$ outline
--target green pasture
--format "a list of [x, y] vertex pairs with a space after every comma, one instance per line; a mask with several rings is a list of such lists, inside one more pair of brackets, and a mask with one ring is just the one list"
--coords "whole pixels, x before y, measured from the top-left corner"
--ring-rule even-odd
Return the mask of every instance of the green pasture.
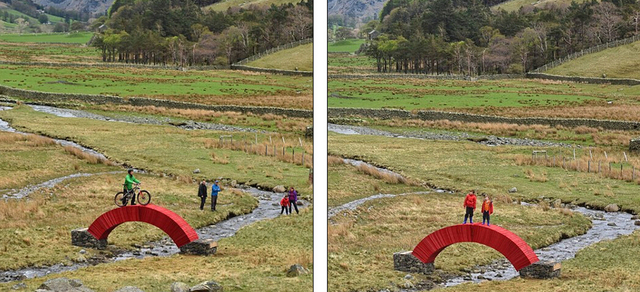
[[57, 63], [97, 63], [102, 62], [97, 50], [92, 47], [80, 46], [76, 44], [61, 44], [27, 43], [15, 42], [9, 43], [0, 41], [0, 60], [11, 62], [34, 62]]
[[[49, 92], [110, 95], [126, 97], [133, 96], [166, 99], [211, 104], [259, 105], [307, 108], [313, 107], [310, 101], [313, 85], [311, 77], [275, 75], [265, 74], [249, 74], [239, 71], [220, 70], [212, 71], [190, 71], [126, 68], [51, 67], [3, 65], [0, 69], [0, 84], [17, 88]], [[279, 96], [299, 96], [286, 100]]]
[[[361, 135], [342, 135], [329, 133], [328, 137], [329, 153], [337, 156], [354, 157], [395, 171], [409, 178], [428, 183], [440, 187], [464, 192], [474, 188], [492, 195], [505, 195], [510, 188], [517, 187], [518, 191], [510, 197], [525, 200], [536, 200], [541, 197], [556, 199], [577, 204], [585, 204], [600, 208], [616, 202], [621, 208], [636, 212], [640, 212], [640, 201], [637, 196], [638, 184], [622, 180], [605, 178], [597, 174], [565, 170], [559, 167], [550, 167], [531, 165], [516, 165], [516, 155], [531, 156], [532, 150], [547, 150], [550, 154], [559, 157], [572, 157], [571, 149], [535, 147], [514, 147], [508, 146], [490, 147], [468, 141], [459, 142], [406, 139], [391, 138]], [[577, 149], [576, 156], [581, 157], [586, 153], [588, 157], [588, 149]]]
[[[69, 139], [102, 152], [113, 161], [160, 173], [165, 173], [184, 176], [193, 176], [193, 169], [201, 169], [201, 174], [195, 177], [228, 178], [243, 183], [259, 185], [269, 188], [279, 185], [293, 186], [301, 190], [302, 197], [309, 197], [312, 190], [307, 185], [308, 169], [298, 165], [282, 162], [271, 156], [264, 156], [226, 149], [207, 148], [207, 141], [218, 141], [220, 135], [229, 135], [229, 132], [200, 131], [198, 130], [188, 131], [169, 126], [141, 125], [93, 120], [81, 118], [62, 118], [47, 114], [36, 112], [28, 107], [18, 107], [11, 110], [0, 111], [0, 118], [10, 122], [13, 127], [29, 132], [40, 133], [49, 136]], [[258, 135], [259, 142], [269, 138], [264, 135]], [[255, 137], [251, 134], [250, 141]]]
[[544, 9], [548, 6], [553, 5], [559, 6], [564, 5], [570, 6], [571, 2], [575, 2], [579, 4], [585, 2], [585, 0], [540, 0], [536, 1], [526, 0], [509, 0], [494, 6], [493, 5], [492, 10], [497, 10], [501, 9], [507, 11], [507, 12], [518, 11], [521, 7], [532, 6], [539, 9]]
[[[93, 35], [93, 32], [77, 32], [73, 33], [40, 33], [10, 34], [0, 34], [0, 41], [14, 43], [57, 43], [80, 44], [86, 44], [90, 40]], [[94, 48], [94, 54], [97, 54]]]
[[640, 79], [640, 73], [637, 65], [640, 61], [640, 41], [629, 44], [607, 49], [596, 53], [588, 54], [565, 63], [559, 66], [546, 71], [545, 73], [569, 76], [598, 77], [602, 77], [605, 73], [607, 78], [623, 78]]
[[455, 81], [451, 80], [380, 78], [354, 78], [350, 79], [329, 79], [328, 84], [328, 107], [366, 108], [395, 108], [408, 110], [419, 109], [462, 108], [470, 109], [484, 107], [551, 107], [565, 105], [577, 105], [596, 102], [605, 105], [605, 99], [627, 102], [637, 104], [635, 97], [640, 91], [640, 86], [620, 86], [588, 84], [564, 83], [546, 83], [541, 80], [522, 80], [514, 79], [494, 81]]
[[[30, 22], [31, 23], [35, 23], [39, 24], [39, 23], [38, 19], [32, 17], [16, 10], [12, 9], [8, 9], [4, 8], [5, 9], [0, 9], [1, 14], [5, 11], [18, 17], [20, 17]], [[54, 24], [60, 22], [64, 21], [64, 18], [57, 16], [52, 15], [50, 14], [46, 14], [50, 23]]]
[[288, 70], [296, 70], [296, 68], [300, 71], [313, 71], [313, 43], [302, 45], [296, 47], [276, 52], [265, 56], [257, 60], [245, 64], [248, 66], [262, 68]]
[[377, 73], [375, 59], [362, 55], [357, 55], [337, 53], [329, 53], [327, 57], [328, 67], [328, 74], [339, 74], [362, 73]]
[[293, 4], [301, 2], [301, 0], [224, 0], [208, 6], [203, 9], [211, 9], [215, 11], [225, 11], [230, 8], [236, 8], [238, 7], [243, 8], [247, 8], [252, 5], [255, 5], [268, 7], [272, 5], [276, 5], [277, 6], [290, 3], [294, 3]]
[[345, 39], [347, 40], [342, 40], [328, 43], [328, 53], [343, 52], [353, 53], [355, 52], [359, 49], [361, 45], [365, 43], [365, 39]]

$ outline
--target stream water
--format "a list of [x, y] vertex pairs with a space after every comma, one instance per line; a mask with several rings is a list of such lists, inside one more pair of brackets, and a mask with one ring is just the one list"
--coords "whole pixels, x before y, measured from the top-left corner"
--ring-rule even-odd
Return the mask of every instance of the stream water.
[[[82, 260], [74, 259], [74, 263], [63, 264], [63, 263], [40, 267], [30, 267], [18, 270], [0, 271], [0, 282], [7, 282], [30, 278], [41, 277], [49, 274], [75, 270], [96, 264], [112, 262], [135, 258], [139, 259], [152, 256], [168, 256], [178, 253], [179, 249], [168, 236], [164, 236], [161, 240], [137, 246], [137, 250], [131, 251], [118, 252], [114, 257], [95, 261], [88, 260], [83, 257], [84, 251], [81, 251], [79, 256]], [[226, 220], [196, 230], [200, 239], [211, 239], [218, 240], [232, 236], [241, 228], [261, 220], [270, 219], [280, 216], [280, 209], [279, 202], [285, 193], [276, 193], [260, 190], [256, 188], [245, 187], [242, 190], [257, 198], [259, 202], [257, 207], [250, 213], [232, 217]], [[54, 179], [18, 190], [10, 190], [9, 194], [2, 196], [6, 199], [20, 199], [41, 188], [50, 188], [68, 179], [110, 173], [121, 173], [118, 171], [92, 174], [86, 173], [78, 173]], [[60, 116], [69, 117], [77, 117], [77, 111], [37, 106], [37, 110], [55, 112]], [[63, 140], [56, 140], [56, 142], [65, 145], [69, 145], [104, 158], [102, 154], [75, 143]], [[27, 134], [10, 127], [8, 123], [0, 119], [0, 131]], [[309, 205], [308, 201], [300, 200], [301, 204], [297, 209], [302, 209]], [[0, 107], [0, 110], [7, 110], [11, 107]]]

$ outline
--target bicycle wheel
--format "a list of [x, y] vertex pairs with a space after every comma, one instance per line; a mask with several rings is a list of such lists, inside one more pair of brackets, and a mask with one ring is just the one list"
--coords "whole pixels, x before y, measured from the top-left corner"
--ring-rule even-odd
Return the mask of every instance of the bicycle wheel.
[[115, 196], [114, 200], [115, 204], [119, 207], [122, 207], [127, 205], [127, 201], [125, 201], [125, 196], [124, 192], [118, 192]]
[[146, 205], [150, 203], [151, 197], [150, 193], [145, 190], [141, 190], [138, 194], [137, 196], [137, 200], [139, 204], [144, 205]]

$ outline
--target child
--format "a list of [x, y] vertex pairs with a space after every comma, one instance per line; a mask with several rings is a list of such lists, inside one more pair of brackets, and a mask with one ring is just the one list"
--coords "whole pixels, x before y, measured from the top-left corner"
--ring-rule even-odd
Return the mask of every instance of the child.
[[490, 226], [490, 216], [493, 212], [493, 204], [491, 200], [489, 198], [487, 194], [483, 193], [482, 195], [484, 195], [484, 200], [482, 204], [482, 209], [481, 209], [483, 216], [483, 223], [481, 224], [484, 224], [486, 218], [487, 226]]
[[289, 202], [289, 198], [288, 194], [285, 194], [283, 198], [281, 199], [280, 204], [282, 209], [280, 214], [282, 214], [284, 210], [285, 212], [286, 213], [284, 214], [289, 215], [289, 208], [288, 210]]
[[476, 203], [477, 199], [476, 197], [475, 190], [472, 190], [466, 197], [463, 206], [465, 207], [466, 211], [463, 224], [466, 224], [467, 220], [468, 217], [469, 219], [471, 224], [473, 224], [472, 217], [473, 217], [473, 213], [476, 207]]

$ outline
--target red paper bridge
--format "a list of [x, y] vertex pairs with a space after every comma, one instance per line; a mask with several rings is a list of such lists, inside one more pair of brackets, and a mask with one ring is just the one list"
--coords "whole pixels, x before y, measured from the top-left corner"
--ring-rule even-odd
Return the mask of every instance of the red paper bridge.
[[505, 256], [518, 271], [527, 266], [539, 261], [536, 255], [530, 246], [522, 239], [515, 234], [503, 228], [494, 225], [488, 226], [476, 223], [474, 224], [461, 224], [448, 227], [435, 231], [424, 238], [414, 249], [412, 254], [425, 263], [433, 263], [440, 252], [450, 245], [462, 242], [473, 242], [482, 244], [490, 247], [496, 250]]
[[174, 242], [179, 247], [198, 239], [198, 236], [194, 229], [180, 216], [169, 210], [159, 206], [150, 204], [146, 206], [138, 205], [121, 207], [107, 212], [103, 214], [92, 223], [87, 231], [97, 239], [106, 239], [113, 230], [122, 223], [133, 221], [145, 222], [153, 225], [164, 231]]

